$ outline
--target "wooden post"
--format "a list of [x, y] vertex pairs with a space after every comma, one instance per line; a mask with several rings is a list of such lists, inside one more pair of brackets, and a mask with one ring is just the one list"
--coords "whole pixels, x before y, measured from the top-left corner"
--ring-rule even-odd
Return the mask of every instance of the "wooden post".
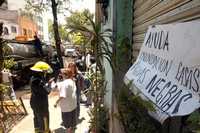
[[20, 104], [21, 104], [25, 113], [26, 116], [28, 114], [23, 102], [22, 98], [20, 96], [19, 101], [20, 99]]

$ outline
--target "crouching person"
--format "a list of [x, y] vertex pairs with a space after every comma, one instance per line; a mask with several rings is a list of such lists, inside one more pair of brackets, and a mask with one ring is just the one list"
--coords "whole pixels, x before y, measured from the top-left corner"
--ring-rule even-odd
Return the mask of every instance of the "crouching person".
[[76, 88], [76, 84], [74, 80], [73, 79], [73, 74], [71, 70], [69, 69], [65, 69], [62, 71], [64, 80], [57, 85], [59, 92], [59, 98], [56, 102], [54, 106], [57, 107], [57, 104], [60, 103], [60, 106], [62, 114], [62, 118], [63, 124], [66, 129], [66, 132], [69, 133], [73, 133], [76, 125], [76, 111], [77, 105]]
[[31, 78], [31, 84], [30, 82], [31, 90], [31, 95], [30, 104], [33, 111], [34, 117], [33, 119], [34, 123], [35, 133], [48, 133], [50, 132], [49, 125], [49, 119], [48, 100], [48, 94], [49, 94], [51, 89], [50, 86], [50, 85], [53, 80], [54, 79], [52, 79], [47, 82], [46, 81], [46, 75], [52, 71], [51, 67], [46, 63], [41, 61], [39, 61], [32, 67], [31, 68], [32, 72], [33, 70], [33, 74]]

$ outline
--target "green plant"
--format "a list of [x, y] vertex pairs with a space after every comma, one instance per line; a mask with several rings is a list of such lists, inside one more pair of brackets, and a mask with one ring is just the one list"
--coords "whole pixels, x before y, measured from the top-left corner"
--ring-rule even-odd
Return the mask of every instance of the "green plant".
[[95, 103], [93, 108], [90, 109], [89, 114], [91, 119], [90, 120], [90, 128], [91, 130], [95, 130], [96, 133], [107, 133], [108, 131], [108, 109], [105, 107], [104, 102], [104, 96], [106, 93], [106, 86], [104, 78], [103, 78], [101, 73], [97, 72], [97, 79], [95, 73], [91, 74], [90, 79], [92, 82], [91, 93], [93, 97], [92, 99], [93, 103]]
[[4, 68], [9, 69], [11, 69], [16, 63], [13, 58], [9, 59], [5, 59], [4, 62]]
[[[95, 130], [96, 133], [107, 133], [108, 131], [108, 109], [105, 107], [104, 102], [104, 96], [106, 93], [106, 85], [105, 80], [102, 74], [98, 71], [97, 72], [97, 73], [93, 73], [89, 74], [88, 76], [90, 80], [91, 82], [92, 80], [91, 88], [90, 92], [93, 97], [92, 98], [93, 103], [95, 103], [93, 108], [91, 108], [89, 112], [90, 120], [90, 130]], [[97, 74], [97, 78], [96, 75], [96, 74]]]
[[127, 62], [127, 64], [130, 64], [131, 62], [131, 43], [129, 38], [128, 37], [124, 37], [124, 38], [118, 40], [117, 42], [118, 42], [117, 48], [117, 52], [116, 56], [117, 54], [116, 58], [118, 66], [121, 64], [124, 65], [122, 64], [126, 64], [123, 62]]
[[[1, 57], [2, 55], [1, 59], [2, 58], [1, 62], [1, 66], [0, 67], [1, 67], [1, 71], [4, 69], [9, 69], [13, 67], [15, 63], [14, 59], [12, 58], [5, 58], [5, 57], [9, 52], [9, 48], [7, 46], [7, 42], [4, 40], [2, 40], [1, 43], [2, 50]], [[3, 98], [4, 94], [8, 92], [9, 90], [9, 86], [3, 83], [2, 82], [1, 80], [0, 87], [1, 100], [3, 100]]]
[[183, 121], [182, 125], [184, 125], [183, 128], [184, 128], [184, 132], [182, 133], [186, 133], [190, 132], [195, 133], [200, 133], [200, 117], [199, 110], [197, 110], [195, 111], [189, 115], [183, 117]]
[[93, 98], [94, 107], [91, 109], [90, 114], [91, 118], [90, 123], [91, 123], [90, 128], [93, 132], [98, 133], [107, 133], [108, 131], [108, 123], [103, 118], [107, 119], [108, 113], [106, 108], [105, 110], [104, 101], [104, 97], [106, 93], [106, 82], [104, 78], [105, 74], [105, 72], [103, 64], [103, 60], [106, 59], [110, 64], [110, 65], [114, 71], [113, 56], [112, 37], [110, 28], [102, 31], [101, 28], [101, 24], [95, 24], [91, 17], [89, 16], [84, 16], [87, 20], [87, 25], [82, 25], [75, 23], [69, 24], [68, 23], [67, 28], [71, 30], [70, 32], [75, 32], [75, 33], [79, 32], [87, 38], [87, 42], [90, 43], [92, 49], [95, 56], [96, 62], [96, 72], [91, 75], [92, 87], [91, 91]]
[[101, 25], [100, 23], [96, 24], [92, 19], [91, 16], [85, 16], [87, 20], [87, 25], [82, 25], [75, 23], [73, 23], [66, 25], [66, 28], [70, 30], [69, 34], [70, 33], [76, 33], [78, 32], [85, 36], [87, 39], [86, 44], [89, 43], [92, 49], [95, 56], [96, 61], [98, 66], [101, 73], [104, 73], [104, 68], [102, 64], [102, 60], [105, 59], [109, 62], [111, 67], [112, 67], [113, 71], [115, 70], [114, 64], [112, 61], [114, 54], [113, 56], [112, 36], [111, 32], [113, 32], [109, 29], [101, 30]]
[[[90, 119], [90, 130], [94, 130], [93, 126], [94, 127], [96, 127], [95, 130], [96, 133], [106, 133], [110, 132], [108, 130], [108, 118], [109, 120], [108, 113], [108, 109], [103, 105], [99, 106], [101, 107], [95, 107], [91, 109], [89, 113]], [[96, 123], [98, 120], [98, 125], [96, 125]], [[96, 109], [97, 111], [99, 113], [96, 113]], [[97, 115], [94, 115], [95, 114]]]
[[158, 131], [159, 125], [153, 121], [153, 120], [148, 114], [148, 110], [153, 111], [155, 110], [152, 104], [148, 101], [143, 101], [139, 95], [140, 94], [134, 95], [134, 94], [130, 92], [129, 87], [131, 86], [128, 86], [124, 85], [119, 91], [117, 98], [118, 104], [119, 114], [118, 118], [120, 119], [123, 124], [125, 128], [125, 132], [128, 133], [133, 133], [131, 132], [138, 133], [159, 133], [159, 129]]
[[10, 87], [4, 84], [0, 84], [0, 93], [2, 97], [1, 96], [1, 100], [4, 100], [2, 99], [4, 94], [8, 92], [9, 88]]

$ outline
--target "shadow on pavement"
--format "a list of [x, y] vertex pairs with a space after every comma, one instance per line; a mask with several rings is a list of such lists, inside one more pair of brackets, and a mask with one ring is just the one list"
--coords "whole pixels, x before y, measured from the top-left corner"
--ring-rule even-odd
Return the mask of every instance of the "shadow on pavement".
[[59, 128], [54, 130], [53, 133], [66, 133], [66, 129], [65, 129], [61, 127]]

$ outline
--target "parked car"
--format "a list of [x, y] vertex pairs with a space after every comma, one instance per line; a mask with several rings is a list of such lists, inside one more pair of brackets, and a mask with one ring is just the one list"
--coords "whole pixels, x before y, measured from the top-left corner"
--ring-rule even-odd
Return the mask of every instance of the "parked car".
[[71, 48], [67, 48], [69, 49], [65, 49], [64, 55], [67, 57], [76, 57], [77, 55], [75, 49]]

